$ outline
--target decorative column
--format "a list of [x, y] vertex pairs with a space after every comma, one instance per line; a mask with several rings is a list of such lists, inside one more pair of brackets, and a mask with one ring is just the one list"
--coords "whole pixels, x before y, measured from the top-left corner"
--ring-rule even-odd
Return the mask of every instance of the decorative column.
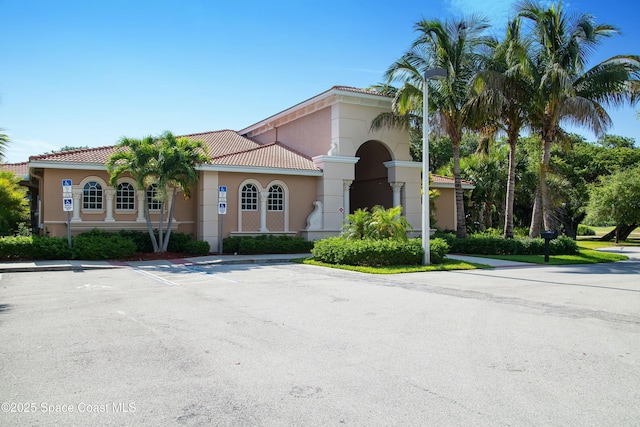
[[112, 187], [108, 187], [105, 191], [106, 203], [106, 213], [105, 222], [115, 222], [115, 220], [113, 216], [113, 206], [114, 198], [116, 194], [116, 190]]
[[73, 200], [73, 215], [71, 221], [74, 222], [81, 222], [82, 220], [80, 216], [80, 207], [82, 198], [83, 190], [80, 188], [75, 188], [72, 190]]
[[[404, 184], [405, 183], [399, 182], [391, 182], [393, 183], [389, 183], [392, 189], [393, 193], [393, 207], [400, 206], [401, 206], [401, 190]], [[404, 208], [403, 206], [403, 210], [404, 212]]]
[[343, 206], [344, 210], [343, 214], [344, 220], [346, 220], [349, 214], [350, 210], [350, 187], [353, 182], [353, 180], [343, 180]]
[[269, 193], [268, 191], [264, 191], [259, 193], [260, 197], [260, 232], [267, 232], [269, 231], [266, 226], [267, 201], [268, 199]]
[[146, 222], [146, 219], [144, 214], [145, 210], [145, 202], [146, 204], [145, 197], [146, 193], [145, 190], [136, 190], [137, 204], [138, 209], [137, 213], [137, 217], [136, 221], [139, 222]]

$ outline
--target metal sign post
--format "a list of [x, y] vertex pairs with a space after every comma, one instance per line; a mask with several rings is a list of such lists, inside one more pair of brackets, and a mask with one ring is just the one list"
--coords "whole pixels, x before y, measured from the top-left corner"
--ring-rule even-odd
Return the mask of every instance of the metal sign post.
[[71, 250], [72, 245], [71, 232], [71, 228], [70, 224], [71, 220], [71, 213], [73, 210], [72, 182], [71, 179], [62, 179], [63, 195], [63, 209], [67, 215], [67, 230], [68, 246]]
[[227, 187], [225, 186], [219, 186], [219, 194], [218, 213], [220, 221], [219, 240], [219, 254], [223, 254], [223, 238], [222, 234], [224, 229], [223, 226], [224, 219], [224, 215], [226, 215]]

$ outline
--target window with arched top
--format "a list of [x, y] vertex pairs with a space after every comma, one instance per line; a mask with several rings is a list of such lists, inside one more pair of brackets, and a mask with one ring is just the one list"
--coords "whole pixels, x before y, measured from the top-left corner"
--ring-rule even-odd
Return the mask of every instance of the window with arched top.
[[257, 188], [254, 184], [248, 183], [243, 186], [241, 192], [241, 211], [258, 211], [258, 192]]
[[104, 193], [101, 184], [95, 181], [90, 181], [85, 184], [83, 188], [82, 201], [82, 206], [84, 210], [103, 210], [103, 197]]
[[122, 182], [117, 186], [116, 197], [116, 210], [120, 210], [131, 211], [135, 210], [135, 205], [136, 193], [135, 189], [131, 183], [127, 182]]
[[157, 210], [155, 211], [160, 210], [162, 206], [162, 202], [157, 199], [158, 193], [158, 189], [157, 184], [152, 184], [147, 187], [146, 192], [146, 198], [149, 211]]
[[274, 212], [280, 212], [284, 211], [284, 190], [282, 186], [275, 184], [270, 187], [269, 190], [267, 202], [267, 210]]

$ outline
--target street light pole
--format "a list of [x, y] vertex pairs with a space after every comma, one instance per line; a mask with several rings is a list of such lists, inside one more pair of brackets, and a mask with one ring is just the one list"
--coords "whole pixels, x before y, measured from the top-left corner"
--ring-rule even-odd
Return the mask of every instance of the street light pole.
[[429, 151], [428, 140], [429, 134], [428, 111], [428, 80], [443, 79], [447, 77], [447, 71], [443, 68], [438, 67], [426, 71], [424, 75], [423, 84], [423, 140], [422, 189], [422, 233], [423, 265], [431, 265], [430, 254], [430, 214], [429, 191]]

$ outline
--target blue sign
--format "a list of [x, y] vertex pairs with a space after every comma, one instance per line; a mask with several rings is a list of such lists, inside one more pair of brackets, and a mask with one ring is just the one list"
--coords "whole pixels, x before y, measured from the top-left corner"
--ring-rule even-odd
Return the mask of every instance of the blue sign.
[[228, 192], [227, 191], [227, 187], [225, 186], [219, 186], [219, 192], [224, 193]]
[[68, 212], [73, 211], [73, 199], [71, 198], [63, 198], [63, 211], [64, 211]]
[[62, 182], [62, 186], [64, 187], [68, 187], [72, 186], [72, 180], [70, 179], [63, 179]]

